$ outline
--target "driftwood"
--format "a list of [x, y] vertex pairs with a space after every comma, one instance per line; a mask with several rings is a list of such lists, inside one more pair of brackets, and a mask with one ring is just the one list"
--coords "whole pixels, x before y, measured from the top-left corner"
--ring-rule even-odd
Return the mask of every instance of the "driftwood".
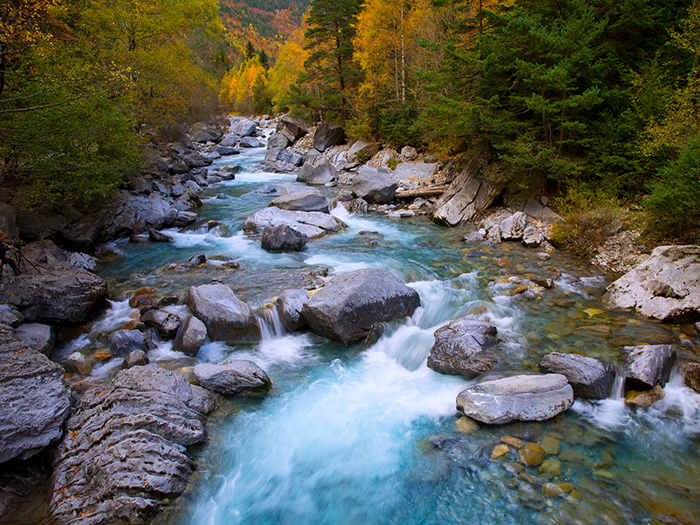
[[398, 198], [408, 198], [427, 197], [440, 196], [448, 189], [448, 185], [437, 186], [425, 187], [408, 190], [400, 191], [396, 192], [395, 196]]

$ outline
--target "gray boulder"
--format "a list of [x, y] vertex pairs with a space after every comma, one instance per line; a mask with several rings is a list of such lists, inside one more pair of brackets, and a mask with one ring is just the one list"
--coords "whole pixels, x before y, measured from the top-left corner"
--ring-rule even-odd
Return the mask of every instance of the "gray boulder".
[[173, 314], [164, 310], [152, 309], [141, 315], [141, 320], [149, 327], [155, 328], [162, 339], [167, 340], [174, 338], [177, 333], [181, 323], [179, 318]]
[[252, 137], [243, 137], [240, 141], [240, 148], [260, 148], [266, 145], [262, 140]]
[[521, 240], [528, 224], [527, 216], [522, 212], [516, 212], [503, 220], [500, 225], [500, 229], [501, 239], [505, 241], [512, 240]]
[[281, 151], [285, 150], [291, 143], [288, 137], [283, 134], [278, 132], [270, 137], [267, 144], [267, 148], [265, 160], [267, 162], [274, 162], [278, 160], [279, 155]]
[[309, 189], [286, 194], [276, 198], [270, 204], [270, 206], [293, 211], [315, 211], [327, 213], [329, 211], [328, 202], [326, 198], [320, 191]]
[[53, 520], [58, 524], [104, 525], [116, 523], [140, 524], [148, 522], [164, 506], [164, 500], [175, 498], [187, 488], [195, 465], [187, 452], [187, 448], [205, 441], [204, 416], [214, 408], [213, 398], [206, 390], [189, 384], [182, 376], [153, 364], [122, 370], [108, 386], [100, 386], [87, 391], [81, 398], [66, 425], [66, 434], [56, 451], [52, 476], [50, 510]]
[[360, 140], [354, 143], [347, 152], [346, 160], [347, 159], [346, 169], [348, 169], [364, 163], [370, 160], [373, 156], [377, 154], [379, 150], [378, 144], [374, 142], [368, 142]]
[[294, 143], [308, 133], [308, 129], [306, 125], [303, 121], [287, 116], [285, 116], [280, 119], [277, 130], [278, 132], [286, 137], [290, 143]]
[[261, 241], [261, 246], [264, 250], [272, 252], [290, 252], [303, 250], [309, 238], [303, 233], [286, 224], [282, 224], [277, 226], [266, 227], [263, 231]]
[[244, 118], [242, 118], [232, 123], [230, 130], [231, 133], [238, 136], [242, 138], [251, 136], [255, 134], [257, 126], [257, 123], [251, 120]]
[[457, 409], [468, 417], [487, 424], [503, 424], [515, 421], [542, 421], [550, 419], [569, 408], [573, 402], [573, 389], [562, 374], [548, 374], [546, 375], [522, 375], [486, 381], [473, 385], [460, 393], [457, 398]]
[[314, 134], [313, 145], [317, 151], [322, 152], [333, 146], [344, 144], [346, 141], [345, 133], [342, 127], [334, 124], [322, 123], [317, 128]]
[[376, 269], [364, 269], [338, 274], [333, 277], [303, 305], [302, 316], [313, 332], [319, 335], [340, 341], [346, 344], [366, 338], [374, 324], [403, 318], [411, 315], [420, 304], [419, 293], [406, 285], [389, 271]]
[[209, 284], [189, 288], [186, 298], [186, 302], [193, 314], [206, 325], [208, 334], [211, 339], [234, 343], [247, 343], [254, 342], [260, 339], [260, 331], [253, 313], [248, 305], [238, 299], [230, 288], [223, 284]]
[[110, 352], [115, 356], [125, 356], [134, 350], [146, 350], [147, 346], [146, 341], [142, 332], [138, 330], [119, 330], [112, 333], [109, 338]]
[[307, 291], [302, 289], [290, 289], [281, 293], [277, 300], [275, 305], [282, 324], [285, 329], [292, 332], [302, 330], [306, 325], [302, 315], [303, 306], [307, 303], [309, 299]]
[[655, 248], [650, 257], [609, 286], [607, 292], [607, 300], [614, 306], [622, 308], [633, 308], [644, 315], [666, 321], [695, 321], [700, 319], [700, 246], [694, 245], [684, 246], [663, 246]]
[[15, 328], [19, 326], [22, 322], [24, 320], [24, 316], [20, 312], [6, 304], [0, 304], [0, 326], [3, 325], [9, 326]]
[[195, 366], [193, 371], [195, 379], [204, 388], [225, 395], [258, 395], [267, 393], [271, 386], [271, 381], [265, 372], [252, 361], [244, 360], [231, 360], [217, 364], [209, 363], [204, 363]]
[[0, 325], [0, 464], [15, 458], [26, 459], [36, 454], [52, 442], [60, 438], [63, 432], [63, 422], [69, 413], [70, 401], [70, 391], [63, 382], [64, 369], [40, 353], [30, 349], [26, 349], [23, 343], [15, 337], [11, 327]]
[[41, 353], [47, 355], [53, 350], [55, 341], [55, 335], [52, 327], [46, 324], [34, 323], [27, 323], [19, 326], [15, 331], [15, 335], [22, 343], [26, 347], [30, 349]]
[[231, 156], [240, 154], [238, 147], [232, 146], [227, 146], [218, 145], [213, 150], [221, 156]]
[[64, 323], [78, 324], [86, 321], [103, 306], [107, 295], [107, 286], [102, 278], [87, 272], [55, 270], [49, 273], [33, 274], [23, 274], [19, 276], [5, 276], [0, 282], [0, 303], [9, 304], [21, 312], [26, 321], [54, 324]]
[[256, 212], [245, 220], [243, 230], [250, 234], [261, 234], [265, 228], [286, 225], [312, 239], [340, 231], [346, 227], [344, 223], [332, 215], [319, 212], [308, 212], [284, 210], [274, 207], [268, 207]]
[[323, 185], [328, 184], [337, 180], [337, 172], [335, 168], [326, 157], [320, 155], [311, 158], [303, 165], [297, 176], [297, 181], [312, 185]]
[[522, 244], [527, 247], [538, 247], [545, 241], [545, 237], [541, 230], [535, 226], [530, 224], [525, 229], [522, 236]]
[[209, 123], [201, 122], [193, 125], [190, 131], [193, 141], [198, 143], [213, 142], [220, 140], [223, 134], [220, 129]]
[[472, 163], [459, 174], [455, 178], [443, 195], [439, 198], [434, 207], [432, 218], [436, 222], [450, 226], [455, 226], [471, 219], [488, 208], [502, 191], [500, 187], [479, 177], [479, 169], [477, 163]]
[[430, 351], [427, 361], [427, 366], [440, 373], [460, 375], [471, 378], [491, 370], [498, 361], [499, 355], [492, 349], [497, 343], [497, 329], [489, 323], [468, 317], [465, 317], [452, 321], [435, 332], [435, 342]]
[[204, 323], [195, 316], [188, 316], [186, 320], [181, 325], [174, 341], [173, 348], [177, 351], [193, 356], [197, 354], [199, 350], [206, 340], [207, 334], [207, 329]]
[[391, 202], [394, 198], [398, 183], [392, 176], [377, 169], [369, 166], [363, 166], [352, 179], [352, 190], [354, 195], [370, 203], [386, 203]]
[[540, 363], [539, 367], [543, 372], [564, 375], [574, 390], [576, 397], [592, 399], [606, 399], [610, 394], [615, 377], [614, 369], [596, 359], [576, 354], [554, 353], [546, 354]]
[[177, 211], [166, 198], [156, 192], [146, 196], [140, 195], [135, 196], [125, 191], [118, 191], [106, 206], [102, 214], [100, 240], [109, 240], [153, 229], [159, 230], [174, 224], [177, 215]]
[[165, 243], [169, 243], [173, 241], [172, 237], [168, 235], [153, 229], [149, 229], [148, 232], [149, 240], [152, 242]]
[[671, 345], [641, 345], [623, 347], [627, 354], [625, 373], [625, 380], [626, 388], [637, 390], [650, 389], [657, 385], [663, 386], [668, 380], [672, 369], [677, 357], [676, 349]]
[[418, 152], [415, 147], [409, 146], [404, 146], [401, 150], [400, 155], [401, 153], [401, 157], [407, 161], [412, 161], [417, 158], [418, 154]]

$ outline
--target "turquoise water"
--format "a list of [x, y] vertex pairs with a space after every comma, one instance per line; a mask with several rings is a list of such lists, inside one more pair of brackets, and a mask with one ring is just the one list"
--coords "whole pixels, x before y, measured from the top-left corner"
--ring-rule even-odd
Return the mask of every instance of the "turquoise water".
[[[209, 342], [194, 361], [178, 354], [165, 342], [150, 357], [172, 368], [233, 357], [253, 359], [267, 371], [275, 386], [264, 400], [229, 400], [222, 405], [209, 424], [209, 443], [196, 451], [197, 471], [191, 488], [154, 523], [198, 524], [302, 524], [605, 523], [698, 522], [700, 493], [698, 441], [700, 434], [700, 397], [682, 385], [677, 375], [666, 388], [666, 398], [648, 409], [629, 410], [619, 398], [595, 403], [577, 401], [572, 409], [550, 422], [486, 427], [465, 436], [456, 430], [455, 397], [470, 381], [433, 372], [424, 364], [438, 326], [472, 311], [495, 324], [503, 341], [503, 360], [493, 375], [532, 372], [542, 355], [552, 351], [572, 351], [619, 361], [624, 344], [689, 341], [691, 326], [676, 330], [626, 313], [608, 311], [600, 302], [607, 278], [557, 253], [545, 263], [520, 245], [482, 246], [462, 243], [463, 230], [441, 228], [420, 217], [399, 222], [376, 216], [356, 217], [334, 210], [348, 225], [348, 230], [313, 242], [300, 254], [269, 254], [239, 230], [245, 217], [269, 203], [271, 187], [294, 188], [294, 176], [263, 173], [259, 165], [265, 150], [253, 150], [225, 161], [244, 166], [235, 181], [220, 184], [206, 191], [200, 224], [186, 231], [167, 231], [176, 239], [173, 245], [115, 243], [112, 247], [124, 256], [100, 270], [113, 280], [114, 289], [125, 293], [146, 284], [177, 293], [214, 277], [229, 284], [240, 297], [257, 306], [268, 304], [284, 287], [317, 285], [325, 274], [367, 267], [387, 268], [406, 280], [421, 295], [422, 307], [409, 319], [392, 324], [373, 347], [345, 347], [308, 334], [283, 334], [269, 320], [262, 343], [244, 348]], [[560, 440], [561, 473], [552, 476], [530, 467], [521, 472], [514, 454], [491, 462], [491, 451], [504, 434], [538, 442], [546, 435]], [[241, 268], [236, 271], [165, 271], [164, 265], [183, 262], [196, 253], [237, 256]], [[536, 278], [553, 278], [558, 286], [539, 295], [509, 295], [516, 286]], [[129, 307], [117, 302], [101, 322], [111, 327], [128, 319]], [[572, 484], [565, 492], [553, 496], [546, 483]], [[369, 244], [363, 230], [382, 234], [376, 246]], [[209, 231], [204, 220], [217, 220], [221, 225]]]

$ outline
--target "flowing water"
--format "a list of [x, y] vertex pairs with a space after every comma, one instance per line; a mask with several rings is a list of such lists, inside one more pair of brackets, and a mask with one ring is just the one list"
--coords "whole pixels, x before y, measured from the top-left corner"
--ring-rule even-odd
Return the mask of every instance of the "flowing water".
[[[470, 312], [494, 323], [503, 342], [504, 359], [492, 376], [534, 371], [541, 357], [550, 351], [576, 352], [619, 363], [627, 344], [683, 342], [684, 353], [694, 353], [692, 326], [675, 329], [622, 312], [609, 311], [601, 304], [606, 278], [558, 253], [545, 263], [520, 245], [467, 245], [461, 240], [464, 230], [441, 228], [420, 217], [397, 222], [379, 216], [350, 216], [340, 207], [333, 211], [349, 225], [346, 231], [311, 242], [300, 254], [269, 254], [240, 230], [243, 220], [282, 192], [298, 186], [293, 175], [266, 174], [260, 167], [263, 148], [218, 161], [214, 168], [234, 163], [244, 168], [235, 180], [216, 185], [205, 192], [200, 224], [186, 231], [167, 231], [174, 244], [130, 244], [124, 241], [109, 246], [122, 256], [100, 269], [125, 300], [128, 291], [151, 284], [161, 291], [181, 294], [189, 285], [205, 283], [213, 277], [230, 285], [239, 297], [259, 307], [263, 339], [259, 345], [235, 347], [209, 341], [194, 360], [173, 351], [171, 343], [160, 343], [149, 357], [173, 368], [234, 357], [252, 359], [265, 369], [275, 385], [267, 398], [226, 400], [209, 423], [209, 442], [196, 451], [197, 471], [190, 489], [154, 523], [211, 525], [256, 524], [635, 523], [700, 521], [700, 453], [700, 396], [685, 387], [676, 373], [665, 389], [665, 398], [648, 409], [627, 409], [620, 394], [600, 402], [577, 401], [568, 412], [549, 422], [487, 427], [466, 435], [456, 431], [455, 397], [470, 381], [433, 372], [425, 365], [436, 327]], [[420, 293], [422, 305], [410, 319], [391, 324], [376, 345], [347, 347], [307, 334], [286, 334], [267, 304], [284, 288], [317, 286], [326, 274], [367, 267], [388, 268]], [[561, 442], [554, 469], [548, 473], [520, 467], [514, 454], [491, 462], [491, 450], [505, 434], [533, 442], [552, 437]], [[66, 346], [65, 352], [104, 345], [103, 334], [134, 319], [126, 301], [117, 301], [91, 331]], [[236, 256], [241, 268], [187, 270], [178, 264], [196, 254]], [[540, 294], [510, 294], [517, 286], [550, 277], [557, 286]], [[113, 359], [94, 373], [108, 378], [121, 363]]]

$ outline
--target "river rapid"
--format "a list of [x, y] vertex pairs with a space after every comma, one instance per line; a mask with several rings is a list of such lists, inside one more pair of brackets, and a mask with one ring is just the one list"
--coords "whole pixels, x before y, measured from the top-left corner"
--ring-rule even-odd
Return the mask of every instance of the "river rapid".
[[[264, 338], [258, 345], [234, 347], [208, 341], [194, 360], [172, 350], [172, 343], [162, 343], [148, 356], [166, 367], [182, 371], [198, 362], [250, 358], [267, 371], [274, 387], [265, 399], [225, 400], [208, 423], [209, 443], [195, 451], [197, 467], [190, 489], [153, 522], [157, 525], [307, 524], [584, 523], [649, 523], [664, 516], [668, 523], [700, 522], [700, 452], [700, 396], [684, 386], [676, 371], [665, 389], [665, 398], [648, 408], [628, 409], [619, 395], [597, 402], [577, 400], [569, 411], [548, 422], [485, 426], [466, 435], [457, 430], [456, 395], [473, 381], [438, 374], [425, 366], [435, 330], [446, 322], [472, 312], [495, 325], [504, 344], [504, 359], [490, 377], [535, 371], [542, 356], [552, 351], [573, 352], [621, 363], [623, 345], [682, 342], [682, 352], [696, 352], [694, 328], [663, 325], [625, 312], [607, 310], [601, 299], [609, 279], [558, 252], [545, 262], [520, 244], [465, 244], [463, 228], [445, 229], [419, 217], [395, 221], [382, 216], [351, 216], [340, 207], [332, 211], [349, 226], [345, 231], [310, 242], [303, 253], [271, 254], [240, 230], [245, 217], [268, 204], [281, 191], [299, 186], [294, 176], [262, 171], [263, 148], [216, 160], [213, 170], [232, 164], [243, 167], [236, 180], [215, 184], [202, 195], [201, 221], [192, 229], [166, 231], [175, 241], [169, 244], [115, 242], [107, 246], [120, 256], [98, 270], [111, 280], [111, 290], [121, 296], [88, 333], [66, 345], [63, 352], [89, 348], [96, 333], [111, 331], [134, 319], [127, 293], [144, 286], [182, 295], [188, 286], [218, 280], [230, 285], [241, 299], [262, 308], [287, 287], [315, 287], [327, 274], [369, 267], [389, 269], [420, 293], [422, 305], [410, 319], [391, 324], [376, 344], [346, 347], [306, 333], [287, 334], [269, 308], [260, 317]], [[520, 466], [514, 453], [491, 462], [491, 452], [502, 436], [514, 436], [530, 442], [546, 438], [560, 446], [547, 472]], [[198, 253], [235, 256], [241, 268], [235, 270], [183, 270], [175, 265]], [[553, 279], [555, 287], [540, 293], [511, 294], [518, 286], [540, 279]], [[92, 374], [107, 378], [121, 367], [120, 359], [101, 364]]]

